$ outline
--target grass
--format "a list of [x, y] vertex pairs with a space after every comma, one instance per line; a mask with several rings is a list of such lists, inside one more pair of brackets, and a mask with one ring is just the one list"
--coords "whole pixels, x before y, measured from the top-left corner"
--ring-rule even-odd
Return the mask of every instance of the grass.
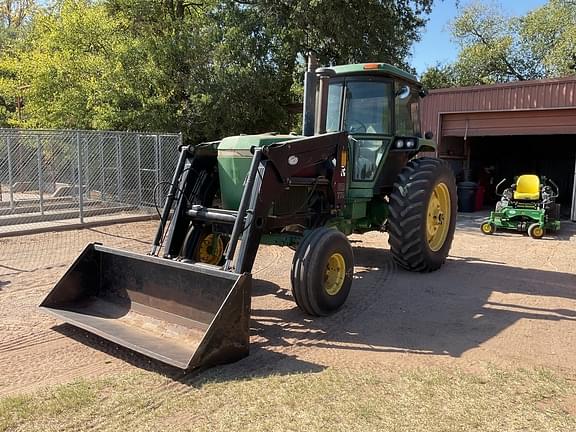
[[205, 373], [191, 385], [175, 382], [155, 374], [142, 372], [104, 380], [82, 381], [43, 390], [36, 393], [0, 399], [0, 431], [80, 431], [95, 427], [102, 430], [175, 431], [349, 431], [353, 430], [370, 431], [576, 431], [574, 407], [575, 384], [546, 369], [508, 370], [489, 367], [476, 373], [436, 368], [432, 369], [371, 371], [348, 369], [328, 369], [321, 372], [226, 380], [218, 379], [218, 371]]
[[97, 402], [98, 395], [96, 386], [84, 381], [79, 381], [74, 383], [58, 387], [31, 395], [22, 395], [0, 399], [0, 431], [5, 431], [14, 429], [18, 426], [23, 425], [40, 420], [65, 418], [71, 413], [83, 410]]

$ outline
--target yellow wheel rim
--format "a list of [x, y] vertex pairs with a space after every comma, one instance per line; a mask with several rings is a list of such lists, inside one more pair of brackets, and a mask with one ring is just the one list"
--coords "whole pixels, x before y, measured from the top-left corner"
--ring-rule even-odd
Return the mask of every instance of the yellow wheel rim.
[[330, 295], [336, 295], [341, 290], [346, 274], [346, 266], [344, 258], [340, 253], [334, 253], [329, 257], [326, 267], [324, 277], [324, 290]]
[[539, 237], [543, 236], [544, 233], [542, 228], [538, 226], [536, 227], [534, 227], [532, 231], [534, 237]]
[[483, 232], [488, 234], [491, 233], [492, 229], [491, 225], [489, 223], [485, 223], [483, 224], [482, 224], [481, 228]]
[[428, 204], [426, 230], [428, 244], [431, 250], [435, 252], [441, 249], [444, 244], [447, 237], [450, 225], [451, 211], [451, 203], [449, 190], [445, 183], [438, 183], [433, 190]]
[[197, 256], [197, 261], [204, 263], [213, 265], [217, 265], [220, 261], [222, 257], [224, 250], [224, 245], [221, 237], [213, 234], [206, 234], [202, 239], [199, 246]]

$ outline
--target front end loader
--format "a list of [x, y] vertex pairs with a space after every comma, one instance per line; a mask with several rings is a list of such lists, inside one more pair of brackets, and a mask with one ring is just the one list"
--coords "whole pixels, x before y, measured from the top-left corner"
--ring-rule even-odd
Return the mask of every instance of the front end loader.
[[140, 255], [91, 243], [42, 302], [41, 308], [65, 321], [130, 349], [185, 370], [235, 361], [249, 354], [251, 271], [260, 243], [295, 247], [291, 273], [292, 294], [298, 307], [307, 315], [326, 316], [343, 307], [352, 286], [354, 255], [347, 235], [377, 230], [388, 231], [391, 252], [398, 265], [410, 271], [427, 272], [437, 270], [446, 260], [455, 230], [456, 188], [453, 173], [446, 163], [432, 157], [420, 157], [420, 153], [436, 151], [430, 134], [422, 135], [419, 128], [418, 106], [425, 93], [413, 76], [385, 63], [358, 64], [317, 69], [311, 61], [306, 75], [303, 136], [278, 134], [242, 135], [182, 148], [149, 255]]

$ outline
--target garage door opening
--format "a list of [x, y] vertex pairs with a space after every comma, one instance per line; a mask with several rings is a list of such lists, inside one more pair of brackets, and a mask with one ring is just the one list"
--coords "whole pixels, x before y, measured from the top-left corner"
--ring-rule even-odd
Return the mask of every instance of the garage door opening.
[[469, 163], [469, 175], [486, 188], [484, 206], [493, 207], [498, 198], [495, 194], [495, 186], [502, 178], [507, 178], [506, 185], [511, 184], [514, 177], [523, 174], [535, 174], [550, 178], [560, 187], [560, 195], [557, 201], [562, 205], [562, 218], [569, 218], [572, 209], [574, 190], [574, 177], [576, 161], [576, 135], [535, 135], [533, 136], [502, 136], [468, 137], [466, 145]]

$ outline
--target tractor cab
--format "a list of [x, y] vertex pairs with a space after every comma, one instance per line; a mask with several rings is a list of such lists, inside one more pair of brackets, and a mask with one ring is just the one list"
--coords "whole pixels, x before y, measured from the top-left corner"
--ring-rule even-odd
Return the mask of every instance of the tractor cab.
[[[384, 159], [403, 167], [408, 159], [424, 146], [428, 140], [423, 139], [420, 128], [419, 101], [426, 94], [414, 76], [395, 67], [384, 63], [366, 63], [315, 69], [319, 83], [317, 90], [318, 103], [316, 109], [314, 134], [319, 134], [342, 131], [348, 132], [350, 136], [351, 165], [350, 170], [352, 188], [372, 188], [382, 169]], [[402, 152], [395, 158], [387, 158], [389, 152]]]

